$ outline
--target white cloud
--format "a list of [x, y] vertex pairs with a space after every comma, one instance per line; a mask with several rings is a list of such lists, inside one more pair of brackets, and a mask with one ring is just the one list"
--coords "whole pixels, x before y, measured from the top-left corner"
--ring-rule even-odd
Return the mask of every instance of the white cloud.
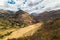
[[[38, 13], [48, 10], [46, 11], [51, 10], [55, 10], [60, 9], [60, 0], [12, 0], [12, 1], [16, 3], [14, 4], [12, 4], [8, 3], [8, 0], [0, 0], [0, 9], [9, 10], [17, 11], [19, 8], [27, 12], [32, 13]], [[24, 1], [25, 1], [25, 2], [24, 3]], [[10, 0], [10, 1], [11, 1], [11, 0]]]

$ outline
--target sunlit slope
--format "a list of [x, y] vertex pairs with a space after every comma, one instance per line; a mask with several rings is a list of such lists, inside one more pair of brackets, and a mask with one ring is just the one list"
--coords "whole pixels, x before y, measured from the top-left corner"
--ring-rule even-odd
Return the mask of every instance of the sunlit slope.
[[27, 27], [23, 28], [21, 28], [18, 30], [14, 32], [9, 36], [8, 35], [7, 39], [19, 38], [22, 37], [31, 36], [41, 27], [42, 23], [36, 23], [38, 24], [31, 25]]

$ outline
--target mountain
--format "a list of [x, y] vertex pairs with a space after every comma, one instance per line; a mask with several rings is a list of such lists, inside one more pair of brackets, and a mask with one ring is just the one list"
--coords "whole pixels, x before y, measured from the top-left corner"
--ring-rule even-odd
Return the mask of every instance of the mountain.
[[[22, 11], [24, 10], [20, 10], [16, 12], [5, 10], [0, 10], [0, 31], [1, 29], [0, 34], [0, 40], [1, 40], [5, 37], [8, 36], [13, 32], [18, 29], [22, 28], [27, 27], [36, 23], [36, 22], [33, 16], [32, 17], [29, 13]], [[3, 31], [3, 32], [2, 33], [2, 31]]]
[[[19, 29], [11, 34], [9, 37], [7, 37], [8, 38], [8, 40], [60, 40], [60, 10], [56, 10], [56, 11], [44, 12], [40, 14], [36, 17], [37, 18], [37, 20], [40, 23], [34, 24], [34, 25], [31, 25], [29, 27], [25, 27], [25, 28]], [[42, 23], [42, 25], [40, 26], [39, 25]], [[19, 34], [18, 37], [17, 34]], [[21, 31], [23, 31], [22, 33]], [[31, 35], [33, 33], [33, 35]], [[22, 38], [21, 36], [23, 36]], [[31, 29], [30, 29], [31, 26]], [[16, 38], [15, 35], [16, 35]], [[36, 29], [35, 28], [36, 27]], [[24, 30], [24, 29], [26, 29]], [[29, 30], [27, 31], [27, 30]], [[27, 36], [27, 35], [29, 35]], [[11, 36], [13, 36], [11, 37]], [[32, 28], [33, 28], [33, 29]], [[26, 31], [25, 30], [26, 30]], [[36, 31], [35, 31], [36, 30]], [[19, 32], [19, 33], [18, 32]], [[34, 32], [34, 33], [33, 32]], [[21, 33], [21, 34], [20, 34]], [[25, 35], [26, 34], [26, 35]], [[11, 39], [10, 38], [11, 38]]]
[[[12, 23], [15, 22], [13, 21], [15, 19], [14, 17], [15, 17], [15, 14], [14, 14], [15, 12], [12, 11], [9, 11], [9, 10], [0, 10], [0, 26], [3, 26], [2, 28], [4, 28], [5, 27], [6, 28], [6, 27], [9, 27], [9, 26], [12, 27]], [[13, 21], [13, 22], [12, 22]]]
[[[20, 10], [14, 13], [13, 17], [11, 14], [10, 16], [6, 16], [8, 13], [5, 14], [5, 13], [2, 15], [3, 16], [3, 18], [1, 17], [1, 19], [0, 19], [0, 27], [2, 27], [3, 26], [3, 28], [0, 28], [0, 30], [6, 31], [5, 30], [9, 29], [9, 30], [11, 30], [10, 28], [16, 29], [15, 28], [17, 28], [17, 30], [11, 31], [7, 33], [8, 32], [4, 33], [4, 34], [0, 33], [0, 38], [2, 39], [3, 38], [5, 37], [5, 39], [3, 40], [8, 39], [8, 40], [60, 40], [60, 10], [49, 11], [49, 12], [46, 12], [46, 11], [37, 15], [36, 17], [34, 14], [33, 15], [32, 14], [31, 15], [26, 12], [25, 12], [23, 10]], [[41, 24], [41, 23], [43, 23]], [[2, 13], [1, 13], [2, 14]], [[21, 27], [22, 27], [22, 28]], [[4, 29], [4, 30], [3, 30]], [[2, 35], [1, 34], [2, 34]], [[15, 37], [16, 36], [16, 37]]]
[[14, 11], [4, 10], [0, 10], [0, 18], [2, 18], [6, 17], [6, 18], [14, 16], [15, 12]]
[[20, 25], [25, 26], [26, 26], [34, 24], [36, 22], [33, 17], [33, 15], [32, 17], [29, 13], [22, 11], [24, 10], [20, 10], [16, 12], [5, 10], [0, 10], [0, 19], [4, 19], [10, 22], [14, 25], [14, 24], [18, 26], [22, 26]]
[[[38, 14], [38, 16], [35, 16], [35, 18], [38, 22], [41, 21], [45, 21], [55, 19], [60, 19], [60, 10], [55, 10], [51, 11], [48, 11], [50, 12], [46, 11], [42, 13]], [[33, 14], [33, 16], [34, 16], [34, 15]]]
[[33, 16], [32, 16], [28, 13], [21, 10], [20, 10], [15, 13], [16, 15], [16, 21], [17, 21], [22, 25], [31, 25], [35, 23], [36, 23], [36, 22]]

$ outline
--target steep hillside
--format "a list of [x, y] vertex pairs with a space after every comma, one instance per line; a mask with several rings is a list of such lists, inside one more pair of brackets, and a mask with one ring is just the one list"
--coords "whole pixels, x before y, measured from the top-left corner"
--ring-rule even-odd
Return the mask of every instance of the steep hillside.
[[[0, 40], [1, 40], [12, 33], [14, 31], [20, 28], [22, 28], [30, 25], [35, 24], [35, 21], [33, 17], [29, 14], [21, 10], [16, 12], [16, 13], [12, 11], [4, 10], [0, 10]], [[3, 31], [3, 32], [2, 33], [2, 31]]]
[[32, 17], [34, 16], [32, 16], [28, 13], [21, 10], [20, 10], [15, 13], [16, 15], [16, 21], [17, 21], [22, 25], [26, 26], [27, 25], [28, 26], [33, 24], [36, 23], [35, 19]]
[[[15, 13], [11, 11], [4, 10], [0, 10], [0, 19], [1, 23], [0, 21], [1, 25], [3, 21], [4, 24], [5, 22], [5, 25], [8, 25], [6, 23], [9, 22], [11, 24], [9, 24], [11, 27], [15, 25], [18, 26], [23, 27], [31, 25], [36, 23], [35, 19], [29, 14], [28, 13], [21, 10], [16, 12], [17, 13]], [[4, 21], [4, 20], [5, 20], [6, 21]]]

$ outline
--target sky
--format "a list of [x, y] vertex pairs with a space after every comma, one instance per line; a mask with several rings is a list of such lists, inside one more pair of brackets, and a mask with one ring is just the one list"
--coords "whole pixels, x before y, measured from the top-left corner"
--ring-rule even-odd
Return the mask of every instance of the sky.
[[56, 10], [60, 9], [60, 0], [0, 0], [0, 9], [7, 10], [15, 11], [22, 10], [23, 10], [29, 13], [40, 13], [45, 11]]

